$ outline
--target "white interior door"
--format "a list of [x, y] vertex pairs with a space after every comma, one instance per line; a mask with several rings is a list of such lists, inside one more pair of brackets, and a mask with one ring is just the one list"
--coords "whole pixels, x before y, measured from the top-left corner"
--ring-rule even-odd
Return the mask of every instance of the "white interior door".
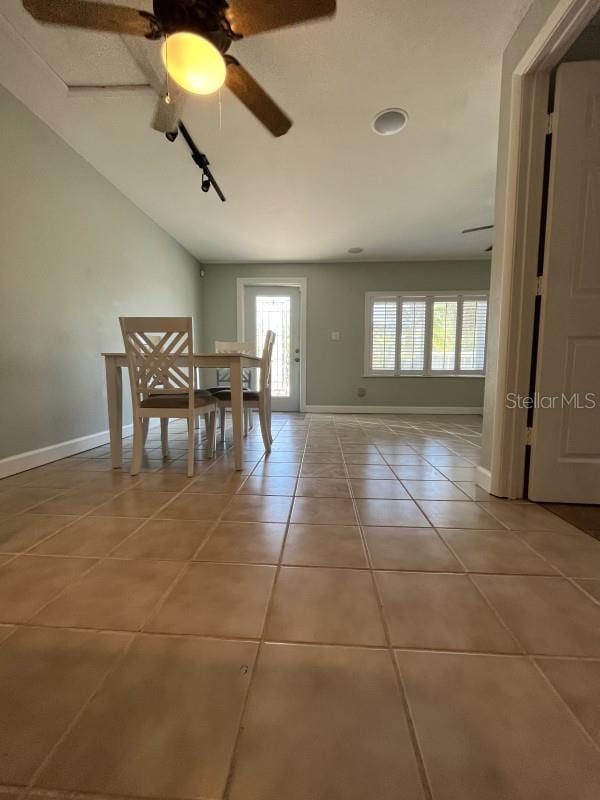
[[600, 62], [564, 63], [557, 71], [551, 164], [548, 197], [546, 242], [536, 382], [536, 391], [539, 407], [534, 410], [529, 485], [529, 497], [534, 500], [562, 502], [600, 503]]
[[256, 342], [257, 354], [261, 354], [266, 330], [272, 330], [276, 334], [272, 360], [272, 410], [277, 411], [299, 411], [300, 403], [300, 363], [303, 355], [300, 351], [300, 291], [297, 287], [274, 286], [245, 286], [244, 295], [244, 341]]

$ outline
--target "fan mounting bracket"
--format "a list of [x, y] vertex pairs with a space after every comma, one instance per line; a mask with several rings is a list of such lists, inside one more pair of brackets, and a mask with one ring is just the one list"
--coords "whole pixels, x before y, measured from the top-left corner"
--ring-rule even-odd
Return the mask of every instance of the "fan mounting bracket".
[[225, 13], [229, 6], [225, 0], [153, 0], [154, 17], [161, 31], [161, 35], [167, 35], [179, 32], [189, 32], [198, 34], [209, 40], [222, 54], [227, 51], [232, 41], [243, 37], [233, 32]]
[[145, 11], [139, 11], [139, 14], [143, 17], [148, 20], [150, 27], [150, 31], [146, 34], [145, 38], [149, 40], [157, 40], [162, 38], [164, 34], [162, 27], [158, 20], [150, 13]]

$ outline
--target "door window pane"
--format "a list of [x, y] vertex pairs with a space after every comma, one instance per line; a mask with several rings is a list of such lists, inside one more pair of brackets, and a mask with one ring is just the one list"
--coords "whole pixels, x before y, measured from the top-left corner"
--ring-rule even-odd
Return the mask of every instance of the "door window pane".
[[266, 332], [271, 329], [276, 335], [272, 358], [272, 396], [286, 398], [290, 396], [290, 348], [291, 298], [287, 296], [265, 296], [257, 295], [256, 300], [256, 342], [258, 355], [262, 353]]

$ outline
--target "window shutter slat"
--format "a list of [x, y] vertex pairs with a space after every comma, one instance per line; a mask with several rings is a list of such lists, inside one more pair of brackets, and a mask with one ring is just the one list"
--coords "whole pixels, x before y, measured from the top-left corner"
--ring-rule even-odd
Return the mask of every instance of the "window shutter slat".
[[486, 331], [487, 323], [487, 299], [465, 299], [463, 303], [460, 360], [460, 371], [483, 371], [485, 366]]
[[431, 371], [453, 371], [455, 367], [456, 341], [457, 314], [458, 306], [457, 300], [446, 300], [436, 299], [433, 304], [432, 340], [431, 349]]
[[371, 357], [371, 369], [375, 371], [394, 371], [396, 367], [397, 306], [396, 299], [384, 301], [374, 301], [372, 305], [372, 316], [371, 320], [372, 330]]
[[400, 354], [400, 371], [423, 371], [424, 367], [426, 320], [426, 300], [401, 300], [401, 331]]

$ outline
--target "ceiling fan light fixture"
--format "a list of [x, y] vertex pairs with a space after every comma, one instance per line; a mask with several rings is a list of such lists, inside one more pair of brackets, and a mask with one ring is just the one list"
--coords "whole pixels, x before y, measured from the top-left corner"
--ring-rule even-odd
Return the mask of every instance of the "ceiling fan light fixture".
[[222, 87], [225, 81], [226, 73], [226, 63], [221, 53], [211, 42], [199, 35], [188, 32], [178, 32], [167, 37], [162, 46], [162, 59], [170, 77], [184, 89], [194, 94], [205, 95], [212, 94]]

